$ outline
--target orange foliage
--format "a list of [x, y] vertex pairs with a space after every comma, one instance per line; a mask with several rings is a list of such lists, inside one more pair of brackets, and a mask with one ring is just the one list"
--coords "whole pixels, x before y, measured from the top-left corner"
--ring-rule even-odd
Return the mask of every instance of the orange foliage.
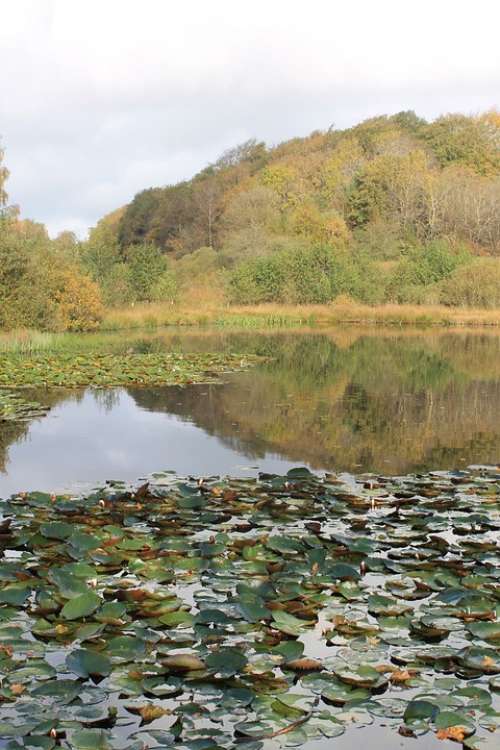
[[69, 269], [59, 272], [57, 279], [57, 288], [53, 296], [56, 309], [56, 317], [61, 329], [73, 331], [85, 331], [92, 330], [97, 328], [104, 314], [104, 310], [98, 285], [88, 277], [81, 274], [74, 269]]

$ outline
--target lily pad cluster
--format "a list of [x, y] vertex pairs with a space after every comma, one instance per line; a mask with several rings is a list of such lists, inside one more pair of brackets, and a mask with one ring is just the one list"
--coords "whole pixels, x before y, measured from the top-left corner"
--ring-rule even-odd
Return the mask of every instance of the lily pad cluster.
[[117, 354], [93, 352], [74, 354], [63, 352], [25, 355], [0, 355], [0, 385], [11, 387], [30, 386], [60, 386], [65, 387], [94, 386], [99, 387], [137, 385], [181, 385], [195, 383], [217, 382], [224, 373], [245, 369], [260, 358], [254, 356], [225, 353], [199, 353], [185, 354], [168, 352], [164, 353], [140, 353], [134, 352]]
[[138, 750], [175, 746], [181, 750], [245, 748], [306, 747], [373, 724], [412, 738], [427, 734], [477, 749], [498, 747], [500, 736], [500, 567], [499, 562], [500, 470], [478, 466], [462, 472], [386, 478], [363, 475], [348, 482], [333, 476], [318, 477], [301, 468], [285, 476], [260, 475], [258, 479], [182, 478], [166, 472], [135, 488], [115, 480], [87, 496], [58, 496], [39, 493], [20, 494], [0, 503], [0, 741], [4, 749], [51, 748]]
[[27, 400], [17, 393], [13, 391], [4, 390], [0, 390], [0, 424], [3, 422], [11, 422], [26, 421], [36, 417], [43, 416], [47, 413], [48, 409], [37, 402]]

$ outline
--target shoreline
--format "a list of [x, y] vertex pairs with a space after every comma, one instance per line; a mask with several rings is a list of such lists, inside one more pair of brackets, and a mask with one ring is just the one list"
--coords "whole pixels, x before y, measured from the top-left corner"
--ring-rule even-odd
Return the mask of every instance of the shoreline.
[[465, 327], [492, 328], [500, 327], [500, 309], [454, 308], [438, 305], [432, 306], [399, 305], [393, 304], [373, 306], [343, 302], [338, 304], [297, 306], [266, 304], [251, 306], [209, 307], [202, 311], [192, 308], [154, 303], [107, 312], [100, 326], [100, 331], [114, 331], [138, 328], [157, 328], [167, 326], [186, 326], [201, 327], [205, 326], [251, 328], [345, 325], [353, 326], [368, 325], [391, 327]]

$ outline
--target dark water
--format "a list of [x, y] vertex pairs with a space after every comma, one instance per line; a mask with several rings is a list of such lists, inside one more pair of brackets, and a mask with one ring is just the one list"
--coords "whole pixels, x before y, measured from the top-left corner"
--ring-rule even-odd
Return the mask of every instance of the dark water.
[[[52, 407], [48, 415], [28, 424], [0, 426], [0, 497], [22, 489], [56, 490], [98, 483], [109, 478], [135, 479], [154, 470], [170, 469], [183, 474], [243, 474], [258, 469], [279, 472], [287, 471], [292, 465], [303, 464], [317, 470], [397, 474], [430, 469], [451, 469], [473, 463], [497, 463], [500, 459], [500, 336], [495, 333], [474, 332], [366, 331], [353, 328], [304, 332], [252, 333], [171, 332], [137, 336], [111, 335], [103, 345], [112, 349], [131, 348], [139, 351], [173, 349], [186, 351], [221, 350], [257, 353], [273, 357], [251, 371], [228, 376], [225, 384], [182, 388], [131, 388], [108, 391], [35, 391], [33, 396]], [[92, 346], [92, 340], [84, 339], [81, 345]]]

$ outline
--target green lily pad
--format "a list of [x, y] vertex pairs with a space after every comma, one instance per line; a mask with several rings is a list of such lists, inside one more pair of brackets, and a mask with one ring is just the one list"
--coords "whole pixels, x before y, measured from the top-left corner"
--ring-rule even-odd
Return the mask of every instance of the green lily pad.
[[111, 670], [111, 663], [108, 657], [100, 653], [84, 649], [79, 649], [70, 653], [66, 659], [66, 665], [69, 671], [81, 677], [86, 678], [90, 676], [105, 676], [110, 674]]
[[81, 594], [70, 600], [65, 604], [61, 611], [61, 616], [65, 619], [70, 620], [74, 620], [89, 616], [91, 614], [101, 605], [101, 598], [95, 593], [89, 590], [88, 592]]

